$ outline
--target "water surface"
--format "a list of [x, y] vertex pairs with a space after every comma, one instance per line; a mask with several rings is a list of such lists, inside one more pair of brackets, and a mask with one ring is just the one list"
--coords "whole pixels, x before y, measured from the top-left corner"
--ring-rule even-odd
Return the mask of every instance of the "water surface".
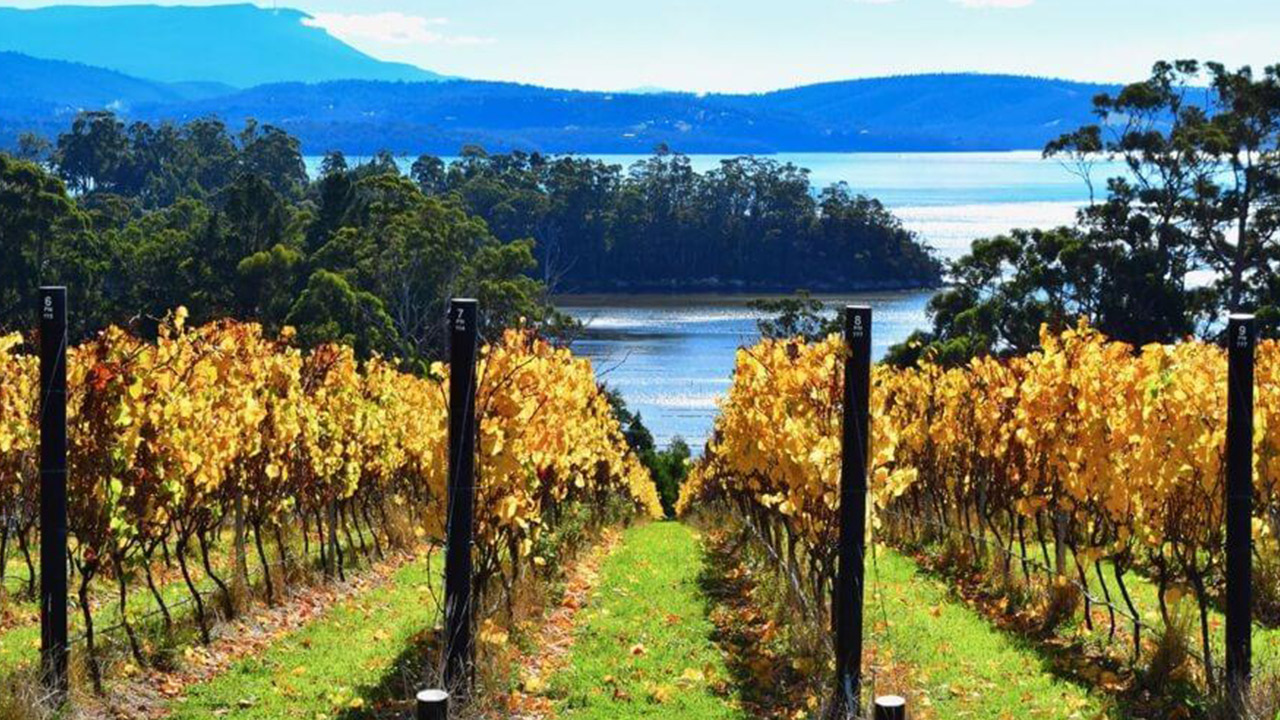
[[[620, 389], [630, 405], [639, 411], [661, 445], [680, 434], [697, 450], [709, 434], [716, 411], [716, 399], [728, 390], [737, 347], [757, 341], [756, 316], [747, 306], [750, 296], [559, 297], [557, 305], [588, 326], [575, 348], [593, 359], [602, 378]], [[1088, 202], [1087, 186], [1055, 161], [1042, 159], [1037, 151], [1001, 153], [854, 153], [780, 154], [773, 158], [811, 169], [812, 181], [817, 188], [844, 181], [855, 191], [880, 199], [944, 259], [954, 259], [967, 251], [972, 241], [1022, 227], [1050, 227], [1071, 223], [1078, 208]], [[823, 298], [831, 310], [848, 303], [871, 304], [874, 313], [873, 344], [877, 358], [916, 329], [928, 328], [925, 306], [932, 293], [876, 293]], [[725, 156], [696, 155], [691, 157], [694, 167], [703, 171], [715, 167]], [[1103, 164], [1096, 169], [1098, 178], [1122, 173], [1120, 166]], [[626, 166], [643, 156], [600, 156], [604, 160]]]
[[[695, 295], [647, 296], [566, 296], [557, 299], [557, 307], [585, 323], [584, 333], [572, 343], [574, 351], [590, 358], [602, 380], [621, 391], [629, 406], [639, 412], [660, 446], [664, 446], [675, 436], [681, 436], [697, 451], [706, 440], [716, 413], [716, 400], [729, 389], [737, 348], [758, 341], [756, 322], [760, 315], [747, 305], [756, 296]], [[873, 352], [878, 359], [889, 347], [926, 324], [925, 305], [933, 293], [926, 291], [820, 296], [831, 313], [847, 304], [867, 304], [873, 307]]]

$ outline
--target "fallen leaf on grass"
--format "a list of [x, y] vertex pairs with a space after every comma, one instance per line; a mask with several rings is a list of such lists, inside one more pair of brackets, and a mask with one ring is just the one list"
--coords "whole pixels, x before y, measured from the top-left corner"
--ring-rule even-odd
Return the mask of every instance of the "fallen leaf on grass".
[[649, 696], [652, 701], [659, 704], [664, 704], [670, 701], [673, 694], [673, 690], [670, 686], [662, 685], [657, 685], [648, 687]]
[[705, 675], [703, 671], [696, 668], [689, 667], [685, 669], [677, 681], [677, 683], [686, 686], [699, 684], [705, 681]]

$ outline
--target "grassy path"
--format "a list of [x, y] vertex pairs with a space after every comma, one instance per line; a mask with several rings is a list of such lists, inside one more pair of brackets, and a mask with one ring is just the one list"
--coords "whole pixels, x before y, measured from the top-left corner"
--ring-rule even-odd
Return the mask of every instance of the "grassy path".
[[[653, 523], [628, 529], [619, 548], [605, 561], [592, 601], [578, 616], [578, 628], [567, 666], [551, 682], [550, 693], [559, 700], [560, 716], [569, 720], [677, 717], [693, 720], [746, 717], [735, 698], [722, 652], [710, 639], [714, 628], [706, 618], [707, 600], [700, 595], [698, 579], [704, 558], [695, 531], [678, 523]], [[1104, 701], [1076, 684], [1056, 677], [1045, 659], [1029, 646], [995, 628], [975, 612], [951, 598], [944, 584], [921, 573], [910, 559], [881, 548], [874, 567], [868, 567], [867, 634], [881, 654], [908, 668], [916, 687], [913, 699], [929, 718], [1093, 718], [1102, 714]]]
[[431, 629], [439, 619], [432, 588], [438, 591], [440, 563], [422, 558], [398, 568], [384, 584], [347, 599], [296, 631], [275, 640], [266, 652], [240, 660], [223, 673], [190, 688], [185, 699], [174, 707], [171, 717], [180, 720], [235, 718], [270, 720], [293, 718], [354, 718], [372, 715], [380, 706], [401, 704], [405, 698], [384, 689], [384, 685], [394, 686], [400, 664], [421, 659], [415, 650], [420, 633]]
[[589, 605], [578, 614], [578, 628], [566, 668], [551, 681], [550, 694], [560, 699], [560, 717], [569, 720], [625, 720], [633, 718], [663, 717], [690, 720], [744, 718], [727, 689], [727, 671], [719, 651], [709, 638], [714, 628], [706, 618], [706, 604], [697, 587], [701, 553], [698, 538], [688, 526], [671, 522], [658, 522], [634, 526], [624, 533], [621, 546], [602, 564], [599, 583]]
[[867, 564], [867, 606], [865, 634], [883, 651], [912, 668], [918, 702], [942, 718], [1094, 718], [1103, 712], [1104, 700], [1076, 684], [1056, 677], [1048, 661], [1028, 644], [996, 628], [973, 610], [953, 599], [944, 583], [923, 573], [913, 561], [887, 548], [877, 547], [875, 562]]

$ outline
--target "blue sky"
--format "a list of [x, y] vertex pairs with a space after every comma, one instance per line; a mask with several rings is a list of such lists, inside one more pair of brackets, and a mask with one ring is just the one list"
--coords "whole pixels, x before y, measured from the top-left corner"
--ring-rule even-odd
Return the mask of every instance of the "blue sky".
[[[828, 80], [929, 71], [1005, 72], [1104, 81], [1127, 81], [1143, 77], [1153, 61], [1164, 58], [1197, 57], [1258, 66], [1280, 63], [1280, 0], [631, 0], [280, 0], [280, 5], [306, 10], [331, 32], [374, 56], [410, 62], [439, 72], [476, 78], [514, 80], [562, 87], [620, 89], [650, 86], [696, 91], [758, 91]], [[30, 7], [53, 4], [36, 0], [9, 0], [9, 4]], [[77, 0], [77, 4], [123, 4], [110, 0]], [[183, 4], [219, 4], [202, 0], [183, 0]]]

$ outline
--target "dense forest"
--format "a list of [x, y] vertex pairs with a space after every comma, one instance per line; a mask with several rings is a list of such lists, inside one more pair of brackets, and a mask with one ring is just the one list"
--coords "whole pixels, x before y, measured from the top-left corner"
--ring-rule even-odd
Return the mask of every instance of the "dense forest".
[[429, 197], [411, 180], [378, 165], [330, 171], [318, 182], [309, 181], [296, 139], [276, 129], [252, 124], [235, 137], [217, 120], [200, 120], [181, 126], [125, 125], [109, 113], [88, 113], [52, 143], [27, 135], [20, 144], [24, 160], [0, 153], [0, 329], [27, 329], [38, 283], [68, 284], [74, 332], [81, 337], [109, 323], [147, 324], [177, 305], [187, 305], [195, 322], [224, 317], [259, 320], [271, 331], [293, 325], [304, 346], [332, 340], [350, 344], [366, 355], [375, 352], [400, 356], [410, 366], [437, 356], [442, 346], [444, 303], [452, 295], [475, 295], [485, 305], [486, 332], [518, 321], [543, 322], [552, 318], [544, 287], [529, 274], [536, 268], [531, 241], [501, 242], [454, 197]]
[[816, 192], [805, 169], [766, 158], [736, 157], [705, 173], [694, 172], [688, 158], [663, 150], [628, 169], [594, 159], [521, 153], [491, 156], [471, 146], [448, 166], [435, 157], [422, 157], [413, 165], [412, 176], [429, 195], [455, 195], [503, 241], [534, 238], [541, 280], [556, 291], [751, 290], [789, 292], [796, 289], [829, 290], [930, 287], [940, 283], [940, 264], [878, 201], [855, 194], [843, 183]]
[[406, 177], [387, 153], [353, 167], [338, 152], [327, 155], [317, 179], [308, 178], [298, 140], [278, 128], [251, 122], [235, 135], [218, 119], [202, 118], [183, 125], [126, 123], [109, 112], [82, 113], [53, 141], [29, 133], [21, 138], [15, 155], [0, 154], [0, 330], [29, 328], [37, 285], [58, 282], [70, 286], [75, 331], [81, 337], [109, 323], [147, 324], [174, 306], [187, 305], [195, 322], [222, 317], [260, 320], [270, 331], [293, 325], [303, 345], [336, 340], [419, 364], [441, 352], [445, 300], [458, 294], [480, 297], [488, 330], [518, 322], [558, 324], [549, 293], [588, 289], [798, 288], [917, 287], [937, 284], [941, 266], [881, 205], [839, 186], [815, 194], [803, 169], [744, 157], [703, 175], [693, 172], [686, 157], [662, 152], [628, 170], [591, 160], [530, 154], [492, 155], [470, 147], [452, 164], [424, 155]]

